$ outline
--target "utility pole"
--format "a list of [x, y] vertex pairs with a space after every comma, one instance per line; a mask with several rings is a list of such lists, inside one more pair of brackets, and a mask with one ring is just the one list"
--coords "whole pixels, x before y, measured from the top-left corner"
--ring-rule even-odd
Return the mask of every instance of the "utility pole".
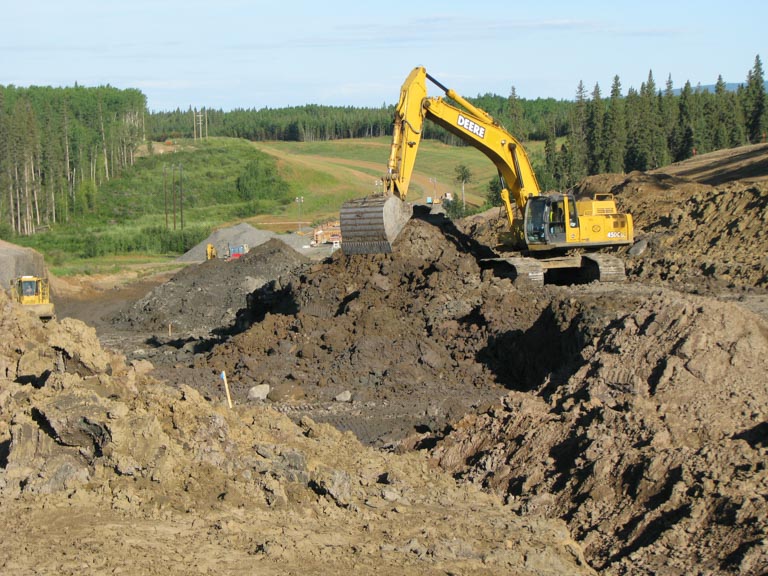
[[164, 199], [164, 203], [165, 221], [166, 231], [168, 228], [168, 209], [167, 186], [167, 181], [166, 176], [167, 166], [165, 163], [163, 166], [163, 183]]
[[[194, 140], [206, 138], [206, 140], [208, 135], [207, 118], [207, 108], [203, 113], [202, 109], [199, 113], [196, 108], [193, 111], [193, 136]], [[205, 131], [204, 129], [203, 122], [205, 119]]]
[[180, 212], [181, 228], [183, 231], [184, 227], [183, 203], [183, 170], [181, 162], [179, 163], [179, 179], [180, 201]]

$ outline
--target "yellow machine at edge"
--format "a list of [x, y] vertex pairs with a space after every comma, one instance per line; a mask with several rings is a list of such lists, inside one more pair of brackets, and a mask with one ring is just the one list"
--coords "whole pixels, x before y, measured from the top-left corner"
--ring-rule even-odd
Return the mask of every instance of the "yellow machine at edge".
[[47, 279], [34, 276], [21, 276], [11, 280], [10, 289], [11, 300], [20, 305], [24, 309], [34, 314], [44, 321], [48, 321], [55, 318], [55, 312], [54, 305], [50, 300], [50, 293], [49, 284]]
[[[342, 251], [347, 254], [388, 253], [395, 239], [412, 215], [412, 208], [406, 201], [425, 121], [430, 120], [479, 150], [495, 164], [499, 174], [503, 207], [509, 226], [508, 243], [519, 251], [515, 256], [487, 259], [493, 264], [505, 264], [516, 281], [543, 284], [546, 271], [557, 269], [588, 272], [591, 278], [602, 281], [619, 281], [625, 278], [623, 261], [613, 255], [596, 252], [597, 248], [632, 244], [634, 240], [632, 215], [619, 212], [612, 194], [597, 194], [591, 198], [577, 199], [570, 193], [542, 193], [527, 154], [521, 143], [489, 115], [437, 81], [422, 67], [416, 67], [404, 82], [395, 112], [393, 138], [384, 184], [384, 195], [356, 199], [344, 204], [341, 209]], [[427, 79], [440, 88], [450, 100], [427, 95]]]

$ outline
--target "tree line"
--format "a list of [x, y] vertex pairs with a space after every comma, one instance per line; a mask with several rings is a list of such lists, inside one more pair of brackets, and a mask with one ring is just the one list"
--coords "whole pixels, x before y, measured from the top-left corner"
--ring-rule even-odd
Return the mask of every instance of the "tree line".
[[569, 112], [568, 128], [564, 143], [557, 144], [558, 127], [553, 122], [547, 129], [545, 148], [546, 164], [541, 175], [542, 185], [547, 188], [563, 189], [573, 185], [585, 176], [606, 172], [618, 173], [650, 170], [706, 152], [753, 143], [765, 142], [768, 128], [768, 114], [766, 110], [766, 90], [762, 63], [758, 54], [744, 84], [729, 91], [721, 75], [712, 89], [693, 88], [688, 81], [680, 91], [675, 90], [670, 76], [663, 90], [658, 88], [651, 71], [639, 90], [631, 88], [622, 96], [620, 79], [615, 75], [608, 98], [604, 98], [597, 83], [589, 96], [583, 83], [578, 84], [575, 100]]
[[[658, 87], [651, 71], [638, 90], [631, 86], [624, 95], [619, 76], [615, 76], [608, 95], [604, 96], [598, 83], [589, 94], [582, 81], [578, 84], [574, 101], [537, 98], [529, 100], [518, 97], [513, 86], [508, 97], [487, 93], [467, 100], [490, 114], [521, 141], [534, 140], [545, 141], [546, 163], [534, 167], [545, 188], [567, 188], [585, 176], [602, 172], [625, 172], [651, 169], [709, 151], [764, 141], [767, 123], [765, 83], [761, 60], [758, 54], [744, 82], [732, 91], [719, 76], [713, 89], [693, 87], [688, 80], [682, 89], [675, 89], [669, 76], [663, 89]], [[229, 112], [205, 110], [210, 135], [238, 137], [254, 140], [311, 141], [391, 135], [393, 107], [357, 108], [309, 105], [280, 109], [240, 109]], [[194, 112], [178, 110], [151, 114], [153, 133], [157, 139], [194, 136]], [[463, 141], [432, 123], [425, 123], [423, 137], [455, 145], [465, 145]]]
[[89, 88], [76, 85], [69, 88], [0, 86], [0, 235], [29, 235], [42, 228], [93, 211], [98, 201], [98, 190], [102, 183], [118, 176], [124, 168], [133, 164], [137, 147], [145, 138], [146, 97], [136, 89], [121, 90], [108, 86]]
[[[97, 211], [100, 187], [133, 165], [137, 148], [144, 140], [162, 141], [177, 138], [191, 138], [203, 132], [199, 121], [204, 113], [206, 135], [258, 140], [310, 141], [388, 136], [392, 133], [393, 105], [368, 108], [310, 105], [295, 107], [254, 109], [147, 112], [145, 96], [137, 89], [119, 90], [109, 86], [87, 88], [76, 85], [70, 88], [0, 86], [0, 236], [31, 234], [47, 225], [83, 218]], [[543, 188], [565, 189], [591, 173], [647, 170], [713, 150], [764, 141], [767, 123], [765, 79], [759, 54], [742, 85], [730, 91], [720, 76], [712, 91], [687, 83], [678, 91], [669, 77], [663, 90], [657, 86], [651, 71], [638, 90], [630, 87], [625, 95], [617, 75], [606, 97], [597, 83], [590, 94], [580, 81], [574, 100], [519, 99], [513, 86], [508, 96], [486, 94], [467, 99], [493, 116], [521, 141], [545, 140], [545, 161], [534, 166]], [[458, 145], [466, 144], [433, 123], [425, 123], [424, 137]]]
[[[252, 109], [237, 109], [228, 112], [212, 109], [193, 109], [150, 113], [151, 137], [157, 141], [180, 138], [192, 138], [201, 132], [197, 127], [202, 114], [205, 118], [205, 127], [202, 132], [210, 136], [234, 137], [255, 141], [290, 141], [305, 142], [353, 138], [388, 136], [392, 135], [394, 106], [386, 105], [376, 108], [341, 107], [317, 105], [306, 105], [297, 107]], [[564, 135], [568, 128], [569, 111], [573, 105], [571, 101], [551, 99], [517, 100], [515, 106], [510, 106], [510, 99], [488, 93], [468, 100], [505, 124], [515, 123], [518, 117], [525, 128], [525, 138], [544, 141], [548, 127], [553, 126], [558, 135]], [[435, 124], [425, 123], [423, 137], [455, 145], [464, 145], [464, 142]], [[514, 115], [516, 106], [523, 107], [518, 116]]]
[[209, 136], [235, 137], [253, 141], [298, 141], [305, 142], [351, 138], [375, 137], [391, 134], [393, 111], [391, 105], [378, 108], [365, 108], [306, 105], [298, 107], [250, 109], [236, 109], [228, 112], [212, 109], [195, 110], [191, 109], [184, 111], [180, 109], [167, 112], [155, 112], [151, 114], [152, 138], [158, 141], [180, 138], [193, 138], [195, 134], [195, 119], [200, 113], [205, 115], [204, 133]]

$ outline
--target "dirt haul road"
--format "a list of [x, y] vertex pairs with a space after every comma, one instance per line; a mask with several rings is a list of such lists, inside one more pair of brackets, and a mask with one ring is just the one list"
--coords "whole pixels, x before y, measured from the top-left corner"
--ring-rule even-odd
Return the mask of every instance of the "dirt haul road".
[[[337, 252], [327, 262], [307, 262], [284, 245], [266, 242], [240, 261], [188, 267], [109, 318], [88, 312], [102, 341], [128, 357], [99, 349], [94, 334], [70, 320], [35, 329], [4, 316], [11, 339], [4, 349], [0, 475], [4, 512], [26, 519], [0, 531], [3, 541], [45, 557], [42, 571], [105, 572], [135, 558], [141, 568], [156, 562], [158, 572], [201, 573], [221, 565], [225, 573], [351, 572], [498, 574], [507, 573], [704, 574], [762, 574], [768, 571], [768, 423], [766, 294], [767, 264], [765, 146], [722, 153], [662, 172], [592, 177], [580, 185], [583, 192], [611, 192], [635, 217], [641, 244], [625, 256], [631, 281], [618, 285], [552, 286], [524, 291], [477, 265], [501, 226], [496, 211], [461, 222], [413, 220], [388, 255], [346, 257]], [[9, 556], [3, 569], [34, 570], [21, 553]], [[235, 408], [228, 410], [221, 372], [226, 374]], [[719, 172], [748, 178], [724, 181]]]

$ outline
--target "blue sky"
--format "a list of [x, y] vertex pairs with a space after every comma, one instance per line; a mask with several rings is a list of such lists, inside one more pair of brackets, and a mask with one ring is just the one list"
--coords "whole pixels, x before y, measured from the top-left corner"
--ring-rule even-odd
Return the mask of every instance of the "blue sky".
[[758, 53], [765, 66], [768, 55], [768, 4], [765, 0], [565, 1], [470, 0], [433, 2], [403, 1], [337, 1], [273, 0], [269, 2], [237, 0], [0, 0], [3, 24], [0, 39], [0, 85], [94, 86], [108, 84], [120, 88], [139, 88], [147, 97], [150, 111], [206, 107], [220, 109], [278, 107], [311, 104], [369, 107], [395, 103], [403, 80], [414, 66], [423, 66], [443, 84], [468, 97], [488, 92], [508, 96], [513, 85], [519, 97], [573, 98], [580, 80], [590, 93], [596, 84], [608, 95], [614, 74], [619, 76], [625, 94], [628, 87], [639, 88], [652, 70], [657, 86], [663, 87], [669, 75], [678, 89], [689, 79], [693, 85], [714, 83], [720, 73], [726, 82], [743, 82]]

